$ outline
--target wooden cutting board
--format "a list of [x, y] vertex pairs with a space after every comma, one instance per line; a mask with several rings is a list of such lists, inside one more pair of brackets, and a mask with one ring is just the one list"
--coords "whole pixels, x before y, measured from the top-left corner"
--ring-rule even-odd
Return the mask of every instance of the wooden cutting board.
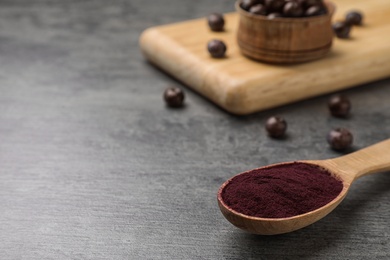
[[[365, 14], [364, 26], [354, 27], [351, 32], [351, 39], [344, 40], [335, 38], [331, 52], [324, 58], [316, 61], [294, 65], [274, 65], [253, 61], [241, 55], [236, 42], [236, 32], [238, 24], [238, 13], [225, 14], [225, 32], [214, 32], [210, 31], [204, 18], [150, 28], [144, 31], [140, 38], [140, 47], [145, 57], [158, 66], [210, 100], [231, 113], [244, 115], [326, 93], [334, 92], [368, 82], [390, 76], [390, 0], [334, 0], [337, 10], [333, 20], [342, 20], [346, 12], [352, 9], [360, 10]], [[228, 46], [227, 57], [223, 59], [212, 59], [206, 49], [206, 44], [211, 39], [222, 39]]]

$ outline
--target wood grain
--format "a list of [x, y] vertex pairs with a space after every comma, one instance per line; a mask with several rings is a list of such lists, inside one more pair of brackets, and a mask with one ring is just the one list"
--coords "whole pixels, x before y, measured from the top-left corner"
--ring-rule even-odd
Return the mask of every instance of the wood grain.
[[[296, 65], [284, 66], [279, 66], [256, 62], [242, 56], [236, 42], [236, 33], [238, 22], [238, 15], [234, 13], [225, 14], [226, 31], [222, 33], [212, 32], [207, 28], [205, 18], [149, 28], [141, 35], [139, 43], [142, 51], [146, 58], [187, 85], [229, 112], [236, 114], [248, 114], [315, 96], [340, 90], [375, 80], [388, 77], [390, 73], [390, 2], [386, 0], [364, 1], [341, 0], [335, 1], [336, 7], [335, 21], [342, 19], [346, 11], [352, 9], [364, 10], [365, 18], [364, 27], [353, 27], [350, 40], [343, 40], [335, 39], [331, 52], [324, 58], [320, 60]], [[208, 40], [216, 38], [225, 41], [228, 47], [227, 57], [223, 59], [211, 59], [205, 47]]]
[[243, 55], [261, 62], [267, 62], [277, 64], [296, 64], [321, 58], [327, 54], [331, 49], [333, 37], [332, 18], [335, 10], [335, 6], [332, 2], [326, 1], [328, 13], [324, 15], [310, 17], [290, 18], [281, 18], [269, 19], [265, 16], [259, 15], [254, 15], [244, 10], [240, 6], [240, 2], [236, 2], [236, 10], [240, 17], [237, 32], [237, 42]]

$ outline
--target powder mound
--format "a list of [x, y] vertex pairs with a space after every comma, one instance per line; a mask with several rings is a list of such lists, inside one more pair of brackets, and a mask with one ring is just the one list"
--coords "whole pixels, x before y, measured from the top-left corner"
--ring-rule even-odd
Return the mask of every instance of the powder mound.
[[315, 165], [305, 163], [295, 162], [253, 170], [235, 177], [227, 184], [222, 192], [222, 198], [226, 205], [238, 212], [250, 216], [268, 218], [281, 218], [290, 217], [306, 213], [324, 206], [338, 196], [343, 189], [343, 185], [341, 181], [332, 176], [330, 172]]

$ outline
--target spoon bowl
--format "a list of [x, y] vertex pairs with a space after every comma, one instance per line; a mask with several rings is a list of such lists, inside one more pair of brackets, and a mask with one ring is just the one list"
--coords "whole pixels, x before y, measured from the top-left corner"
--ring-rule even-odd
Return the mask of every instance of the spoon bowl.
[[[305, 227], [316, 222], [324, 217], [334, 210], [342, 201], [346, 196], [351, 185], [355, 180], [363, 176], [379, 172], [390, 170], [390, 139], [379, 143], [353, 153], [332, 159], [322, 160], [299, 161], [299, 162], [318, 166], [325, 169], [331, 173], [333, 177], [341, 181], [343, 185], [343, 187], [339, 195], [327, 204], [310, 212], [290, 217], [282, 218], [266, 218], [249, 216], [236, 211], [228, 206], [223, 200], [222, 193], [224, 189], [235, 176], [226, 181], [219, 189], [217, 197], [220, 210], [227, 220], [237, 227], [254, 234], [269, 235], [281, 234], [291, 232]], [[291, 164], [291, 162], [275, 164], [258, 168], [262, 169], [284, 164]], [[245, 174], [253, 171], [252, 170], [238, 174]]]

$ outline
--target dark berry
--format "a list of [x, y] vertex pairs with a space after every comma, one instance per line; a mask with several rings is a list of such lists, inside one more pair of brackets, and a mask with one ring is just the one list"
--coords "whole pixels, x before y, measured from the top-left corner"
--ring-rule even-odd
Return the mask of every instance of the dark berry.
[[207, 45], [207, 48], [211, 56], [215, 58], [220, 58], [224, 57], [227, 48], [224, 42], [220, 40], [214, 40], [216, 39], [209, 41]]
[[243, 0], [240, 5], [242, 9], [247, 10], [245, 11], [249, 11], [249, 9], [253, 6], [257, 4], [261, 4], [262, 2], [263, 1], [255, 0]]
[[265, 6], [269, 12], [278, 12], [282, 11], [283, 7], [285, 3], [285, 1], [283, 0], [265, 0], [264, 5], [265, 3]]
[[351, 108], [351, 104], [349, 100], [346, 96], [340, 95], [335, 95], [331, 97], [328, 102], [328, 106], [331, 114], [336, 117], [347, 117], [349, 114]]
[[169, 87], [164, 91], [164, 95], [163, 96], [166, 103], [169, 107], [179, 107], [183, 106], [185, 96], [183, 91], [180, 88], [176, 87]]
[[267, 13], [267, 11], [264, 5], [260, 4], [259, 4], [252, 6], [249, 10], [249, 12], [254, 14], [261, 15], [266, 15]]
[[279, 18], [283, 16], [279, 13], [271, 13], [267, 15], [267, 18], [270, 19]]
[[283, 15], [287, 17], [298, 17], [302, 16], [304, 11], [302, 7], [299, 3], [294, 1], [290, 1], [285, 4], [283, 10]]
[[276, 138], [280, 138], [284, 136], [287, 129], [287, 124], [285, 120], [281, 117], [275, 116], [271, 117], [266, 121], [266, 123], [265, 127], [269, 135], [270, 136]]
[[351, 146], [353, 142], [353, 136], [349, 130], [344, 128], [337, 128], [330, 131], [327, 137], [327, 140], [331, 148], [338, 151], [345, 150], [351, 147]]
[[314, 16], [320, 15], [322, 11], [321, 7], [317, 5], [316, 5], [309, 7], [305, 12], [305, 16], [309, 17]]
[[222, 14], [217, 13], [213, 13], [209, 15], [207, 21], [208, 19], [208, 24], [211, 30], [214, 31], [223, 31], [225, 23], [225, 21]]
[[347, 24], [352, 25], [361, 25], [363, 20], [363, 16], [361, 12], [355, 11], [351, 11], [347, 13], [346, 18], [345, 20]]
[[333, 25], [333, 30], [335, 34], [338, 38], [349, 38], [349, 35], [351, 30], [351, 26], [349, 25], [345, 22], [342, 22], [338, 21], [340, 22], [335, 22]]
[[321, 6], [323, 5], [323, 1], [321, 0], [305, 0], [300, 2], [306, 7], [317, 6]]
[[304, 6], [305, 5], [307, 0], [285, 0], [285, 2], [296, 2], [302, 6]]

